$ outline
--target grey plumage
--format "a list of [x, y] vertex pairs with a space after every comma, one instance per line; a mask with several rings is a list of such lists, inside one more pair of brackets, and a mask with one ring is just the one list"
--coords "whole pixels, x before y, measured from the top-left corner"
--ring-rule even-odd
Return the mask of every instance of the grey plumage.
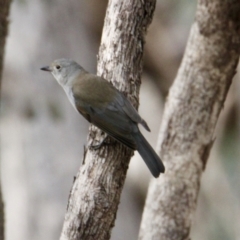
[[154, 177], [158, 177], [161, 172], [162, 174], [165, 170], [163, 163], [150, 145], [139, 131], [138, 124], [142, 124], [146, 130], [150, 131], [147, 123], [143, 120], [127, 98], [106, 80], [98, 76], [89, 73], [74, 61], [67, 59], [60, 59], [54, 61], [51, 66], [42, 68], [41, 70], [50, 71], [65, 91], [70, 101], [76, 110], [80, 113], [90, 122], [95, 125], [115, 139], [130, 148], [139, 152]]

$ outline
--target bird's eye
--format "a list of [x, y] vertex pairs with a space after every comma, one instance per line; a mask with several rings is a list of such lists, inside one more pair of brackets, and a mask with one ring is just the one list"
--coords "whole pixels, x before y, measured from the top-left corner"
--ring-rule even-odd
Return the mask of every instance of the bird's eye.
[[62, 66], [56, 65], [56, 69], [58, 69], [58, 71], [61, 67]]

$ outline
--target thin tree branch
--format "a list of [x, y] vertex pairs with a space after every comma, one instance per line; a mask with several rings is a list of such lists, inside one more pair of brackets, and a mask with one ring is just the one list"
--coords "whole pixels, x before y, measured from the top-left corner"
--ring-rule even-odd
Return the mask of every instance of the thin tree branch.
[[[133, 152], [117, 142], [110, 140], [110, 145], [105, 146], [96, 151], [87, 149], [83, 162], [75, 181], [70, 196], [67, 211], [60, 240], [71, 239], [84, 239], [105, 240], [110, 238], [111, 230], [114, 225], [117, 210], [121, 193], [125, 179], [129, 162]], [[136, 107], [138, 104], [138, 97], [141, 80], [144, 39], [147, 28], [151, 21], [155, 7], [155, 0], [110, 0], [107, 9], [99, 55], [98, 74], [104, 77], [110, 81], [119, 89], [127, 94]], [[92, 126], [90, 129], [88, 145], [100, 142], [104, 134], [96, 128]]]
[[6, 39], [8, 32], [8, 26], [9, 20], [8, 22], [8, 17], [10, 6], [11, 0], [0, 0], [0, 92], [1, 94], [1, 89], [2, 71], [3, 67], [4, 51]]
[[215, 137], [214, 131], [220, 112], [223, 107], [226, 96], [236, 70], [239, 58], [240, 40], [240, 4], [238, 0], [199, 0], [198, 3], [195, 21], [192, 27], [183, 60], [174, 83], [170, 90], [163, 117], [159, 140], [161, 147], [161, 155], [165, 163], [166, 169], [166, 173], [157, 180], [151, 182], [141, 225], [139, 239], [143, 240], [156, 239], [166, 240], [169, 239], [189, 239], [190, 228], [196, 206], [200, 183], [201, 174], [204, 169]]
[[2, 192], [1, 185], [0, 186], [0, 240], [4, 240], [5, 238], [5, 228], [4, 230], [5, 223], [5, 218], [3, 217], [5, 216], [4, 212], [5, 214], [4, 209], [4, 204], [2, 196]]
[[[1, 86], [2, 76], [3, 66], [4, 52], [6, 39], [8, 31], [8, 17], [10, 6], [11, 0], [0, 0], [0, 98], [1, 96]], [[2, 197], [1, 178], [0, 180], [0, 240], [4, 240], [5, 235], [4, 232], [4, 205]]]

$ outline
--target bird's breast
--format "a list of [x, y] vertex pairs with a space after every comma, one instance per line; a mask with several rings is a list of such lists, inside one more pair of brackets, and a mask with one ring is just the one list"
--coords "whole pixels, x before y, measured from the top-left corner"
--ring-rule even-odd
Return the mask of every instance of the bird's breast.
[[63, 88], [70, 102], [76, 111], [78, 112], [78, 111], [75, 104], [75, 100], [73, 94], [72, 88], [68, 87], [69, 86], [64, 86]]

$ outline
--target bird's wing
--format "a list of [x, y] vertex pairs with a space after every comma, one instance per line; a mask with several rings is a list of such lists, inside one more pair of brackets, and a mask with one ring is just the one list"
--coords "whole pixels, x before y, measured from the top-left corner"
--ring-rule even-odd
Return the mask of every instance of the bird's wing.
[[137, 130], [138, 131], [137, 125], [135, 125], [132, 121], [126, 114], [123, 110], [116, 109], [112, 104], [109, 104], [106, 108], [100, 109], [98, 108], [96, 109], [92, 107], [91, 109], [90, 118], [92, 123], [117, 140], [132, 149], [136, 149], [136, 146], [135, 141], [133, 138], [132, 133]]
[[114, 138], [131, 148], [136, 149], [135, 141], [132, 134], [138, 131], [137, 123], [143, 124], [143, 121], [137, 112], [131, 104], [124, 95], [113, 87], [110, 83], [103, 79], [94, 75], [88, 74], [77, 84], [73, 86], [72, 90], [75, 102], [75, 105], [77, 109], [87, 120], [95, 125]]
[[130, 102], [123, 94], [119, 92], [119, 93], [116, 98], [116, 102], [120, 105], [123, 110], [129, 117], [133, 121], [137, 123], [138, 123], [142, 124], [144, 128], [148, 131], [150, 131], [150, 129], [147, 124], [141, 117], [137, 111]]

